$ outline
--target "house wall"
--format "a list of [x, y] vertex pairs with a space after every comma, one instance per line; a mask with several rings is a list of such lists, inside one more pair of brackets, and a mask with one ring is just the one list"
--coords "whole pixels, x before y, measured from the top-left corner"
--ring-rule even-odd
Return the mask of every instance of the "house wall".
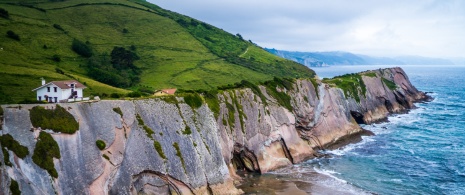
[[[39, 100], [45, 100], [44, 97], [46, 94], [48, 97], [52, 97], [52, 101], [55, 101], [55, 99], [53, 98], [57, 97], [57, 101], [68, 99], [71, 94], [71, 89], [62, 89], [53, 84], [51, 84], [49, 85], [44, 87], [38, 90], [37, 89], [37, 94], [36, 98], [38, 101], [40, 96], [42, 98]], [[75, 89], [75, 91], [77, 91], [78, 98], [84, 97], [83, 96], [83, 90], [82, 88]], [[57, 92], [54, 92], [54, 87], [57, 87]], [[50, 92], [47, 91], [47, 87], [50, 87]]]
[[[39, 100], [45, 100], [44, 97], [46, 94], [48, 97], [52, 97], [52, 101], [55, 101], [55, 97], [57, 97], [57, 101], [61, 100], [62, 98], [62, 90], [60, 88], [53, 84], [51, 84], [49, 85], [37, 90], [37, 94], [36, 99]], [[50, 87], [50, 92], [47, 91], [47, 87]], [[54, 91], [54, 87], [57, 87], [57, 92]], [[41, 99], [38, 98], [41, 97]]]

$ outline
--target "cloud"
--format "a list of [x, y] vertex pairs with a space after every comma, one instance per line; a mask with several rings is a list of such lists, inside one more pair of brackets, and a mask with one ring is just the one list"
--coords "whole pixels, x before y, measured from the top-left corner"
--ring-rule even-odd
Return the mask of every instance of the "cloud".
[[408, 55], [419, 55], [437, 57], [465, 57], [465, 8], [465, 1], [457, 0], [420, 0], [400, 1], [380, 0], [376, 1], [364, 0], [330, 0], [326, 1], [308, 0], [291, 0], [287, 1], [267, 0], [224, 0], [220, 1], [214, 0], [191, 1], [185, 0], [148, 0], [166, 9], [187, 15], [211, 24], [234, 34], [239, 33], [246, 39], [250, 39], [261, 46], [265, 47], [296, 51], [344, 51], [372, 55], [385, 56]]

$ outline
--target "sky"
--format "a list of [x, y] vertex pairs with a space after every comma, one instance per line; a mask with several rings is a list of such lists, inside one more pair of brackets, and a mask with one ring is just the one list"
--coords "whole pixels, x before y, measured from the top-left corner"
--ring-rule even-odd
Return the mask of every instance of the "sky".
[[366, 55], [392, 57], [406, 55], [415, 55], [429, 57], [456, 58], [465, 58], [465, 0], [314, 0], [187, 0], [147, 0], [166, 9], [186, 15], [210, 24], [234, 34], [239, 33], [244, 39], [252, 41], [262, 47], [293, 51], [319, 52], [326, 51], [343, 51]]

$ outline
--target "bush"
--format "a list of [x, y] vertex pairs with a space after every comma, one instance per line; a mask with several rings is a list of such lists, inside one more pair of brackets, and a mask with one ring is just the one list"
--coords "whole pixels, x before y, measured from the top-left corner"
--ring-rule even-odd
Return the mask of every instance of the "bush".
[[79, 128], [79, 124], [69, 112], [65, 109], [59, 105], [57, 105], [55, 110], [48, 110], [40, 106], [33, 107], [30, 111], [30, 118], [33, 126], [37, 128], [40, 127], [43, 129], [50, 129], [56, 132], [60, 132], [64, 133], [71, 134], [75, 133]]
[[143, 95], [139, 92], [131, 92], [127, 94], [127, 97], [135, 98], [140, 97]]
[[4, 161], [2, 162], [6, 163], [4, 164], [11, 167], [13, 166], [11, 162], [9, 160], [9, 154], [7, 150], [3, 147], [1, 147], [3, 154]]
[[9, 19], [9, 15], [8, 11], [2, 8], [0, 8], [0, 17], [2, 17], [8, 19]]
[[2, 147], [5, 147], [9, 150], [13, 151], [19, 158], [24, 159], [28, 154], [29, 156], [29, 152], [27, 147], [23, 146], [16, 141], [12, 136], [8, 134], [4, 134], [3, 136], [0, 136], [0, 142]]
[[72, 43], [72, 50], [78, 54], [84, 57], [88, 58], [92, 56], [93, 54], [92, 49], [85, 43], [76, 39], [74, 39]]
[[58, 68], [55, 68], [56, 73], [62, 74], [66, 73], [64, 71]]
[[52, 56], [52, 60], [56, 62], [61, 62], [61, 60], [60, 56], [55, 54], [55, 55]]
[[202, 104], [203, 103], [202, 99], [199, 94], [195, 93], [191, 93], [193, 94], [188, 94], [184, 95], [184, 100], [186, 104], [187, 104], [193, 109], [199, 108]]
[[113, 98], [120, 98], [121, 96], [121, 95], [117, 93], [114, 93], [110, 94], [110, 97]]
[[105, 149], [106, 145], [104, 141], [100, 140], [97, 140], [96, 143], [97, 147], [101, 150]]
[[122, 117], [123, 117], [123, 114], [120, 108], [118, 107], [114, 108], [113, 107], [113, 111], [117, 113]]
[[61, 31], [65, 31], [64, 30], [61, 26], [57, 24], [53, 24], [53, 27]]
[[397, 88], [397, 86], [394, 82], [384, 78], [383, 76], [382, 80], [385, 85], [391, 90], [396, 90]]
[[20, 41], [20, 39], [19, 35], [14, 32], [10, 30], [8, 31], [7, 32], [7, 36], [10, 38], [14, 39], [18, 41]]
[[46, 170], [52, 177], [56, 178], [58, 177], [58, 173], [54, 167], [53, 158], [61, 159], [60, 151], [59, 147], [57, 143], [50, 134], [46, 133], [42, 131], [39, 135], [39, 138], [36, 145], [32, 158], [33, 162], [39, 166], [40, 167]]
[[3, 108], [0, 106], [0, 116], [4, 114]]
[[21, 195], [21, 191], [20, 191], [18, 182], [12, 179], [11, 178], [10, 190], [12, 194], [13, 195]]

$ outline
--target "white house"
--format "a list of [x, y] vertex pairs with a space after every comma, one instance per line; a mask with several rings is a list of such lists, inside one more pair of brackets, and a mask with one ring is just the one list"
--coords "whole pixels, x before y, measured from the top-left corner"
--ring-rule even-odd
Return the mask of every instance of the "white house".
[[83, 96], [83, 89], [87, 87], [75, 80], [59, 81], [52, 81], [48, 83], [42, 78], [42, 86], [32, 90], [37, 92], [37, 101], [45, 101], [57, 103], [58, 102], [66, 102], [69, 100], [67, 99], [82, 98]]

